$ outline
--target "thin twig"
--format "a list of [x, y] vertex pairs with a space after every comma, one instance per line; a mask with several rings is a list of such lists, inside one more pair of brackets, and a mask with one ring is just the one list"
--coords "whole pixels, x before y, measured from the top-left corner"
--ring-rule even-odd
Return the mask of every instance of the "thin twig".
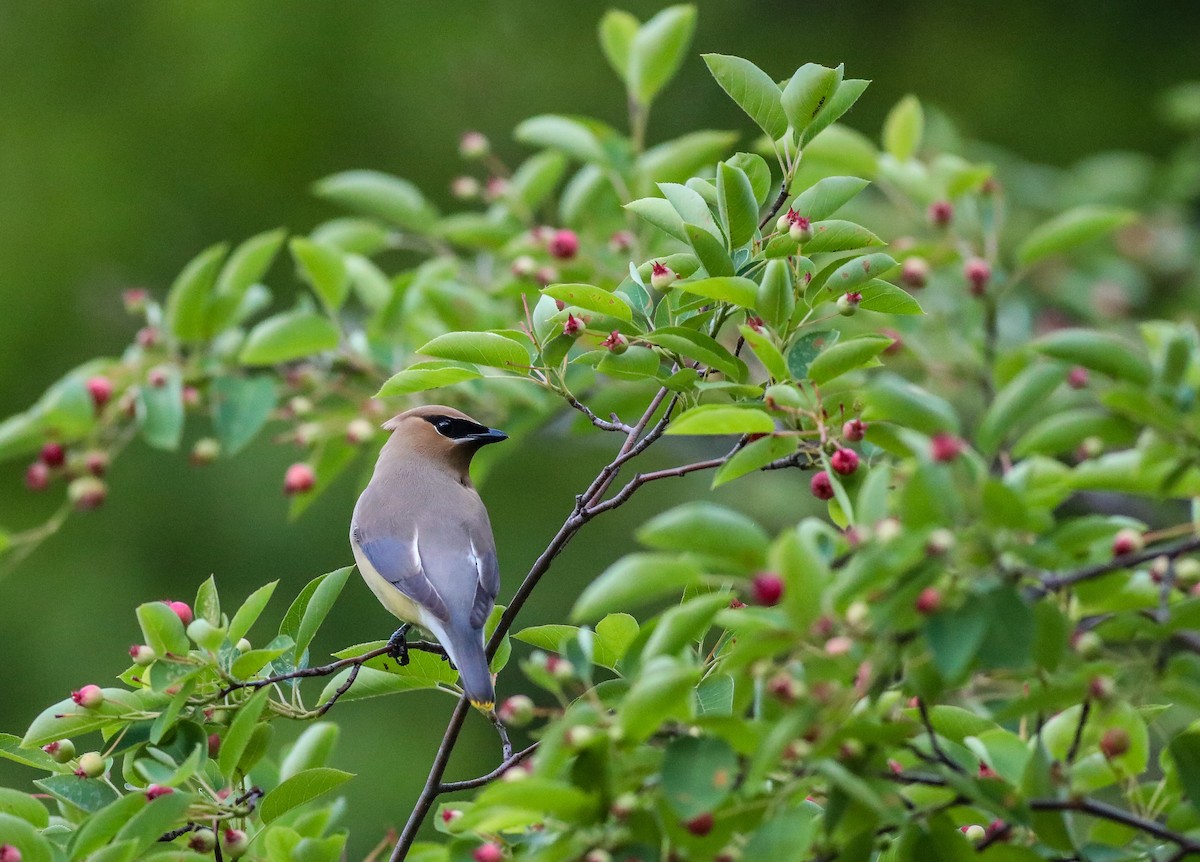
[[619, 421], [608, 421], [601, 418], [569, 392], [563, 391], [563, 396], [569, 405], [585, 415], [595, 427], [606, 431], [630, 434], [633, 430], [631, 426]]
[[1029, 802], [1031, 810], [1050, 811], [1070, 811], [1084, 814], [1121, 824], [1177, 845], [1183, 850], [1189, 853], [1200, 853], [1200, 841], [1171, 829], [1156, 821], [1145, 818], [1106, 803], [1086, 798], [1076, 799], [1034, 799]]
[[1172, 560], [1180, 556], [1200, 549], [1200, 536], [1193, 536], [1171, 545], [1155, 547], [1129, 554], [1118, 556], [1108, 561], [1061, 574], [1045, 574], [1039, 577], [1040, 583], [1036, 586], [1031, 588], [1029, 598], [1037, 598], [1084, 581], [1090, 580], [1120, 569], [1133, 567], [1152, 560], [1160, 556], [1165, 556]]
[[937, 735], [932, 723], [925, 700], [921, 698], [917, 700], [917, 705], [920, 716], [927, 733], [932, 751], [939, 761], [956, 772], [964, 772], [963, 768], [949, 757], [941, 747], [937, 739]]
[[327, 702], [319, 707], [316, 712], [314, 717], [321, 717], [348, 691], [355, 681], [363, 665], [361, 662], [353, 665], [352, 669], [346, 679], [333, 694]]
[[506, 759], [494, 770], [482, 776], [472, 779], [455, 782], [444, 783], [440, 785], [439, 792], [443, 794], [476, 788], [496, 780], [512, 767], [518, 765], [534, 753], [538, 747], [539, 743], [535, 742], [527, 748], [512, 754]]
[[1066, 755], [1066, 763], [1069, 765], [1073, 763], [1077, 755], [1082, 742], [1083, 732], [1091, 711], [1091, 700], [1088, 698], [1083, 701], [1079, 718], [1071, 745]]
[[[303, 668], [260, 679], [232, 683], [218, 693], [218, 699], [226, 696], [234, 691], [245, 688], [252, 688], [256, 689], [291, 679], [324, 676], [330, 675], [346, 667], [359, 666], [372, 659], [388, 653], [390, 648], [386, 645], [357, 656], [338, 660], [325, 665]], [[445, 649], [438, 644], [422, 641], [407, 643], [409, 649], [418, 650], [445, 656]]]
[[780, 187], [779, 193], [766, 213], [762, 218], [758, 226], [760, 230], [765, 227], [776, 217], [779, 211], [787, 200], [789, 196], [790, 189], [789, 176], [785, 175]]
[[188, 833], [202, 828], [201, 824], [190, 822], [183, 826], [165, 833], [156, 840], [159, 842], [169, 842]]

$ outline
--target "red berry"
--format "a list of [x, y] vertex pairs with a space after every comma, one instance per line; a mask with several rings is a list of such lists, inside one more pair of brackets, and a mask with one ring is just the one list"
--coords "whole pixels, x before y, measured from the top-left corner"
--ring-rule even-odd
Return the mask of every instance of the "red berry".
[[550, 254], [554, 257], [565, 260], [573, 258], [577, 254], [579, 247], [579, 240], [577, 235], [574, 231], [567, 229], [557, 230], [550, 240], [547, 247]]
[[188, 625], [194, 620], [194, 615], [192, 610], [189, 605], [181, 601], [165, 601], [170, 610], [178, 616], [184, 626]]
[[102, 690], [98, 685], [90, 684], [82, 687], [78, 690], [72, 692], [71, 696], [74, 703], [87, 709], [93, 709], [97, 708], [104, 703], [105, 696]]
[[96, 477], [102, 477], [107, 471], [109, 464], [109, 457], [106, 452], [98, 450], [94, 450], [86, 453], [84, 457], [84, 465], [86, 470], [92, 475]]
[[146, 789], [145, 794], [148, 801], [152, 801], [160, 797], [174, 793], [174, 789], [170, 787], [156, 784], [152, 784]]
[[945, 463], [955, 460], [961, 453], [964, 447], [963, 441], [953, 435], [943, 434], [938, 434], [931, 439], [930, 450], [930, 456], [935, 462]]
[[948, 225], [952, 221], [954, 213], [953, 205], [949, 201], [943, 200], [939, 200], [930, 204], [928, 210], [928, 217], [931, 224], [941, 227]]
[[63, 446], [56, 442], [48, 442], [42, 448], [39, 455], [40, 461], [48, 467], [59, 467], [65, 462], [65, 450]]
[[22, 854], [18, 848], [9, 844], [0, 845], [0, 862], [22, 862]]
[[39, 491], [43, 490], [48, 486], [50, 477], [50, 470], [48, 466], [41, 461], [36, 461], [28, 466], [25, 473], [24, 481], [27, 488], [32, 491]]
[[112, 382], [106, 377], [97, 375], [88, 379], [86, 383], [87, 388], [97, 409], [102, 408], [110, 399], [113, 393], [114, 389]]
[[927, 587], [921, 591], [916, 600], [914, 606], [917, 612], [923, 615], [927, 615], [935, 613], [940, 608], [942, 599], [940, 591], [932, 587]]
[[308, 492], [314, 487], [316, 480], [315, 472], [311, 466], [305, 463], [295, 463], [288, 468], [285, 475], [284, 488], [285, 494], [292, 495]]
[[991, 268], [987, 261], [976, 257], [966, 261], [963, 272], [973, 296], [982, 296], [985, 292], [991, 276]]
[[1068, 371], [1067, 382], [1072, 389], [1082, 389], [1087, 386], [1089, 378], [1089, 374], [1086, 368], [1079, 366], [1075, 366]]
[[859, 459], [858, 455], [854, 450], [843, 448], [838, 450], [830, 457], [830, 464], [834, 471], [842, 475], [851, 475], [858, 469], [859, 463]]
[[1131, 528], [1123, 528], [1117, 532], [1113, 540], [1112, 547], [1113, 556], [1122, 556], [1140, 551], [1144, 548], [1145, 542], [1142, 534], [1138, 531]]
[[834, 491], [830, 477], [826, 471], [820, 471], [813, 475], [810, 485], [811, 494], [821, 500], [830, 500], [835, 496]]
[[629, 343], [628, 339], [617, 330], [613, 330], [608, 338], [606, 338], [600, 345], [609, 349], [613, 354], [620, 355], [627, 351]]
[[570, 338], [578, 338], [585, 331], [586, 321], [581, 317], [576, 318], [573, 314], [569, 314], [567, 320], [563, 326], [563, 334]]
[[902, 265], [901, 276], [902, 283], [911, 288], [918, 289], [926, 286], [930, 272], [930, 266], [926, 260], [918, 256], [914, 256], [905, 259]]
[[477, 847], [472, 856], [474, 862], [502, 862], [504, 855], [500, 846], [494, 843], [489, 842]]
[[844, 437], [847, 441], [856, 442], [864, 439], [868, 425], [860, 419], [856, 418], [844, 423], [842, 431]]
[[208, 754], [210, 758], [215, 758], [219, 755], [221, 740], [219, 734], [213, 733], [208, 736], [207, 743]]
[[701, 837], [708, 835], [713, 828], [715, 820], [711, 812], [705, 812], [683, 823], [684, 827], [691, 834]]
[[1115, 727], [1107, 729], [1102, 736], [1099, 744], [1100, 750], [1105, 757], [1109, 759], [1125, 754], [1129, 750], [1131, 739], [1125, 728]]
[[753, 577], [752, 584], [752, 590], [754, 599], [757, 604], [770, 607], [778, 604], [784, 593], [784, 581], [778, 574], [771, 572], [760, 572]]

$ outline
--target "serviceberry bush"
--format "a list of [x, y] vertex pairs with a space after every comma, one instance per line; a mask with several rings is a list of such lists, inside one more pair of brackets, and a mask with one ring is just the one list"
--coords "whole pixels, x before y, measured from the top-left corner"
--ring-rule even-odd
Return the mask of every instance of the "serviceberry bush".
[[[517, 745], [500, 747], [494, 772], [450, 781], [445, 768], [470, 710], [436, 644], [418, 642], [407, 665], [389, 657], [384, 641], [349, 645], [322, 665], [309, 646], [353, 570], [316, 576], [291, 602], [276, 633], [256, 624], [276, 587], [272, 582], [231, 606], [207, 580], [192, 601], [151, 601], [136, 608], [137, 641], [114, 685], [87, 684], [41, 712], [21, 734], [0, 736], [0, 755], [34, 769], [33, 787], [0, 789], [0, 860], [337, 860], [346, 842], [336, 790], [352, 776], [329, 765], [340, 711], [356, 699], [438, 688], [456, 699], [439, 749], [419, 798], [370, 858], [449, 860], [928, 860], [1180, 859], [1200, 851], [1200, 340], [1191, 321], [1197, 298], [1195, 202], [1200, 198], [1200, 91], [1181, 86], [1163, 104], [1188, 139], [1165, 165], [1115, 153], [1057, 172], [963, 140], [947, 120], [906, 96], [889, 113], [877, 143], [842, 122], [869, 82], [808, 62], [781, 79], [738, 56], [704, 55], [714, 80], [752, 121], [754, 133], [703, 130], [647, 145], [652, 103], [689, 51], [696, 10], [674, 5], [645, 22], [613, 10], [600, 21], [600, 46], [628, 91], [629, 131], [583, 116], [533, 116], [514, 130], [531, 155], [511, 170], [476, 131], [460, 141], [469, 170], [452, 187], [464, 210], [442, 215], [412, 182], [364, 170], [320, 180], [316, 195], [350, 212], [298, 237], [277, 230], [201, 252], [164, 295], [125, 294], [140, 327], [123, 356], [92, 361], [66, 375], [31, 409], [0, 424], [0, 457], [29, 459], [28, 492], [64, 494], [63, 509], [47, 523], [0, 536], [11, 565], [75, 511], [104, 504], [104, 475], [131, 441], [189, 453], [197, 465], [233, 456], [263, 432], [308, 453], [280, 481], [295, 517], [342, 472], [372, 463], [381, 419], [420, 400], [447, 401], [525, 437], [557, 414], [576, 411], [575, 431], [609, 439], [612, 458], [563, 515], [562, 526], [523, 580], [506, 571], [509, 604], [492, 615], [489, 648], [502, 693], [520, 673], [541, 695], [512, 694], [498, 709]], [[520, 627], [520, 609], [575, 534], [652, 483], [701, 471], [752, 494], [761, 470], [791, 473], [795, 524], [772, 536], [750, 517], [704, 499], [678, 499], [635, 531], [639, 549], [594, 576], [560, 624]], [[636, 462], [675, 436], [703, 437], [709, 457], [649, 471]], [[285, 245], [307, 290], [285, 311], [263, 280]], [[313, 721], [286, 752], [271, 745], [277, 720]], [[427, 820], [441, 835], [414, 842]]]

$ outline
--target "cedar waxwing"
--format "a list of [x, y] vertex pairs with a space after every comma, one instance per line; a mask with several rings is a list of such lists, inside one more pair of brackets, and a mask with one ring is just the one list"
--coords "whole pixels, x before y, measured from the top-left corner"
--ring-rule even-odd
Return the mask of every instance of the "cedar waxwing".
[[474, 707], [492, 713], [495, 700], [493, 683], [485, 653], [483, 631], [499, 589], [499, 572], [492, 530], [486, 510], [469, 477], [470, 460], [482, 446], [508, 439], [504, 432], [481, 425], [454, 408], [432, 405], [410, 409], [384, 424], [392, 433], [382, 449], [372, 477], [355, 506], [350, 533], [351, 546], [362, 577], [384, 606], [406, 624], [392, 637], [401, 656], [408, 623], [418, 625], [435, 636], [459, 672], [461, 686]]

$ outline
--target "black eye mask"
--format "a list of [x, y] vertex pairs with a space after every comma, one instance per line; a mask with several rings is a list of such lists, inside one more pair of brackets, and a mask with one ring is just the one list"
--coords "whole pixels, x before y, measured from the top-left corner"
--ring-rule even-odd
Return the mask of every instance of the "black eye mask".
[[444, 416], [428, 416], [423, 418], [432, 425], [444, 437], [455, 440], [472, 437], [476, 437], [488, 434], [489, 428], [468, 420]]

